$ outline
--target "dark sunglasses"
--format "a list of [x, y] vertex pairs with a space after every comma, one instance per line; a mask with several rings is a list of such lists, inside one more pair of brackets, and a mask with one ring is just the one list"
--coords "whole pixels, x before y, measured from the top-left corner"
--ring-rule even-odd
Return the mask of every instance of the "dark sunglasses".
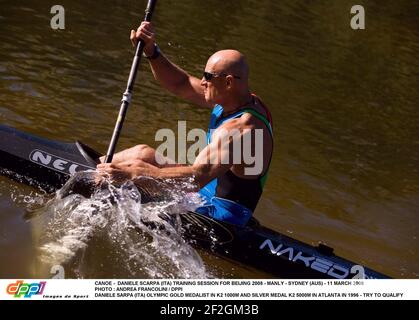
[[[210, 81], [214, 78], [216, 77], [223, 76], [225, 77], [229, 75], [230, 74], [223, 74], [225, 73], [219, 74], [207, 72], [205, 72], [204, 71], [203, 76], [206, 81]], [[240, 79], [240, 77], [235, 75], [230, 75], [237, 79]]]

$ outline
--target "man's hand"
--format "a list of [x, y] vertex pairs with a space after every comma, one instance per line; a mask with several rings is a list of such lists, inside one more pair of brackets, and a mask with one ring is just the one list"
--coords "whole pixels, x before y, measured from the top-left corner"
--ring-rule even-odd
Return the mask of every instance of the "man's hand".
[[111, 182], [114, 182], [118, 184], [121, 183], [121, 184], [128, 180], [130, 180], [133, 178], [133, 174], [132, 170], [126, 170], [129, 169], [119, 164], [106, 163], [104, 164], [98, 164], [97, 169], [100, 175], [107, 176], [110, 178]]
[[135, 30], [131, 30], [130, 39], [134, 47], [136, 47], [138, 42], [141, 38], [145, 43], [144, 52], [146, 56], [150, 56], [153, 54], [155, 41], [155, 37], [156, 35], [151, 23], [149, 22], [143, 21], [136, 31]]
[[117, 164], [111, 163], [102, 163], [97, 165], [97, 169], [100, 174], [108, 175], [112, 182], [120, 183], [124, 183], [128, 180], [132, 180], [141, 175], [149, 176], [155, 167], [145, 162], [140, 160], [130, 161], [122, 162]]

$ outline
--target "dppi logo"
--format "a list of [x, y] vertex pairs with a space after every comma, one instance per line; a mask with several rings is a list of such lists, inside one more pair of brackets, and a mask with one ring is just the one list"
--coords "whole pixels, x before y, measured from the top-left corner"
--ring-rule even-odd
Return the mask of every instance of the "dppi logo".
[[43, 292], [45, 288], [46, 282], [42, 281], [38, 283], [24, 283], [23, 280], [19, 280], [14, 283], [12, 283], [8, 285], [6, 290], [8, 294], [12, 295], [16, 298], [22, 297], [27, 298], [31, 298], [33, 294], [34, 295], [41, 295]]

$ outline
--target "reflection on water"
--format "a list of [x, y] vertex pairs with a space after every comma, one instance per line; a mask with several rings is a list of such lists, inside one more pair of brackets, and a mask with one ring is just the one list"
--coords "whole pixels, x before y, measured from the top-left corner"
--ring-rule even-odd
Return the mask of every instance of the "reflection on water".
[[[311, 243], [322, 241], [335, 248], [335, 252], [395, 277], [418, 277], [419, 154], [418, 72], [419, 68], [419, 2], [415, 0], [395, 1], [370, 1], [364, 3], [367, 16], [365, 31], [353, 31], [349, 27], [351, 1], [270, 1], [266, 0], [220, 1], [185, 1], [160, 1], [154, 19], [160, 47], [167, 56], [193, 74], [200, 76], [208, 56], [218, 49], [237, 48], [245, 53], [251, 66], [251, 87], [271, 109], [275, 124], [275, 149], [267, 185], [255, 216], [265, 225]], [[147, 1], [104, 1], [102, 7], [93, 1], [60, 1], [66, 9], [66, 30], [54, 32], [49, 27], [51, 2], [45, 1], [2, 0], [0, 4], [0, 122], [52, 139], [71, 140], [79, 139], [101, 151], [106, 150], [128, 74], [133, 53], [128, 38], [129, 30], [137, 25]], [[188, 120], [188, 128], [204, 128], [208, 120], [208, 112], [170, 96], [156, 84], [145, 62], [141, 66], [133, 100], [121, 138], [119, 149], [145, 142], [155, 147], [154, 134], [160, 128], [176, 129], [177, 120]], [[13, 226], [22, 241], [13, 241], [10, 233], [2, 230], [1, 239], [4, 248], [27, 257], [26, 264], [38, 254], [31, 249], [28, 223], [22, 223], [23, 211], [9, 200], [9, 181], [1, 179], [1, 226]], [[30, 194], [30, 188], [16, 186], [23, 197]], [[235, 275], [243, 276], [247, 273], [240, 269]]]

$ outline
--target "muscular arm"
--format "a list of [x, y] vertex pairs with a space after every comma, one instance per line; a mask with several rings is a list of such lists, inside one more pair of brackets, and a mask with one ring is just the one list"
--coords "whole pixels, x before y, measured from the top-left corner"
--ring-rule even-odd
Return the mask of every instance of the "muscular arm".
[[[173, 63], [162, 54], [159, 57], [149, 60], [154, 77], [162, 86], [172, 93], [193, 103], [205, 107], [213, 107], [205, 101], [203, 89], [199, 79], [190, 75], [185, 71]], [[144, 51], [147, 56], [152, 56], [154, 51], [155, 37], [155, 33], [150, 22], [142, 22], [137, 31], [132, 30], [130, 37], [134, 47], [141, 38], [145, 43]]]
[[[201, 188], [214, 179], [231, 170], [237, 175], [245, 179], [254, 179], [259, 177], [269, 165], [272, 143], [270, 136], [265, 125], [255, 118], [249, 115], [245, 115], [240, 119], [231, 120], [220, 127], [213, 133], [212, 142], [208, 145], [200, 152], [192, 166], [183, 166], [166, 168], [162, 168], [150, 173], [153, 177], [167, 178], [194, 177], [195, 181]], [[264, 130], [258, 132], [254, 129]]]
[[[229, 170], [232, 165], [229, 160], [228, 150], [230, 141], [223, 142], [214, 138], [214, 142], [204, 148], [198, 156], [192, 166], [182, 165], [184, 166], [168, 167], [160, 168], [144, 162], [138, 162], [131, 165], [127, 164], [132, 169], [125, 170], [130, 173], [130, 177], [133, 178], [140, 176], [148, 176], [161, 179], [193, 178], [197, 188], [194, 192], [203, 187], [209, 182]], [[226, 159], [223, 161], [220, 159]]]
[[185, 71], [170, 61], [162, 53], [157, 59], [149, 60], [154, 77], [162, 86], [175, 95], [203, 107], [213, 107], [205, 101], [203, 89], [198, 78], [191, 76]]

